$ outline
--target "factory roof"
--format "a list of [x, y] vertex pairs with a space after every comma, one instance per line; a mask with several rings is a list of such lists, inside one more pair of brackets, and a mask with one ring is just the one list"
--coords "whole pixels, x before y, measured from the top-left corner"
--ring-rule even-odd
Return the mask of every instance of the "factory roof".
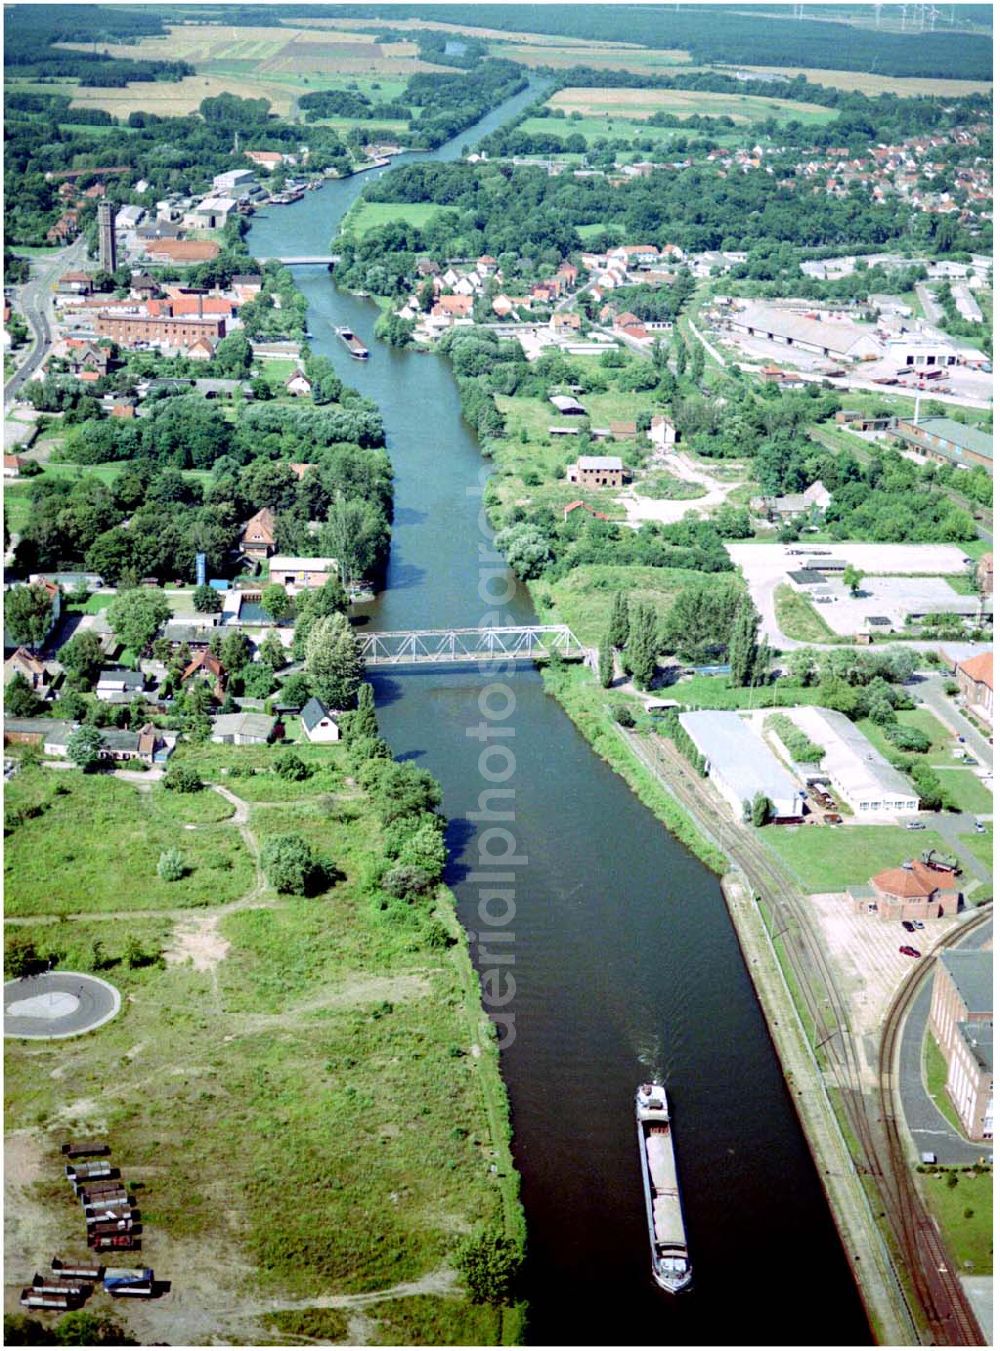
[[680, 722], [694, 741], [699, 751], [742, 800], [751, 801], [757, 792], [763, 793], [777, 805], [800, 796], [798, 786], [763, 741], [739, 714], [729, 711], [695, 711], [680, 714]]
[[790, 710], [790, 716], [811, 740], [824, 747], [824, 770], [843, 787], [850, 797], [860, 801], [870, 797], [881, 798], [889, 794], [908, 800], [915, 798], [915, 790], [903, 774], [894, 768], [859, 729], [842, 713], [820, 707], [801, 706]]
[[993, 1013], [993, 965], [991, 952], [984, 950], [945, 949], [939, 955], [939, 959], [951, 977], [952, 981], [968, 1010], [972, 1014]]

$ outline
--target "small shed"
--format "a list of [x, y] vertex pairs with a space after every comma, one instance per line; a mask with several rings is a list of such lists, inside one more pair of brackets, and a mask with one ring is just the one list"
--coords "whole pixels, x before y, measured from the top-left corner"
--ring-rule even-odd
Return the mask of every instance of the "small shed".
[[300, 715], [304, 734], [311, 743], [330, 743], [340, 741], [340, 729], [333, 712], [327, 709], [316, 697], [311, 697], [302, 709]]
[[552, 395], [549, 400], [559, 413], [565, 416], [586, 416], [586, 409], [574, 397], [563, 395]]
[[221, 714], [214, 719], [212, 727], [211, 741], [221, 744], [250, 745], [260, 745], [267, 744], [274, 734], [276, 720], [273, 716], [260, 713], [242, 712], [237, 714]]

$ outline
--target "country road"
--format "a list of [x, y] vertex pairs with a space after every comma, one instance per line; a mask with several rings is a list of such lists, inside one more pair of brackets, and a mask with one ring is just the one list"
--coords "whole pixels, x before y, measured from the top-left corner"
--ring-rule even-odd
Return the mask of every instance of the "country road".
[[32, 268], [29, 280], [17, 288], [16, 303], [21, 310], [34, 335], [34, 345], [28, 357], [6, 383], [4, 389], [4, 406], [8, 408], [20, 389], [36, 372], [47, 356], [52, 342], [51, 301], [52, 286], [58, 277], [66, 270], [82, 264], [86, 257], [86, 243], [82, 237], [67, 248], [59, 251], [44, 259], [32, 260]]

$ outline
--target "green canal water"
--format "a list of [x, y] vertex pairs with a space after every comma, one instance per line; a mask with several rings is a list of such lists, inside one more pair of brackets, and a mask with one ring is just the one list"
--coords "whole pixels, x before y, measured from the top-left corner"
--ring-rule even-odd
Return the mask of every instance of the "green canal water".
[[[492, 1009], [513, 1020], [514, 1035], [502, 1054], [528, 1226], [528, 1338], [533, 1344], [846, 1345], [871, 1342], [871, 1335], [715, 877], [661, 826], [589, 747], [531, 668], [508, 672], [423, 668], [376, 677], [380, 725], [397, 755], [427, 768], [442, 783], [452, 852], [450, 877]], [[461, 414], [455, 381], [443, 356], [387, 349], [372, 337], [378, 310], [368, 301], [338, 292], [325, 269], [300, 268], [295, 278], [308, 299], [311, 345], [382, 409], [396, 480], [396, 512], [386, 588], [364, 617], [374, 629], [395, 630], [533, 621], [531, 602], [519, 586], [495, 616], [480, 595], [481, 584], [502, 595], [504, 576], [487, 580], [490, 535], [481, 514], [483, 456]], [[633, 1108], [636, 1083], [665, 1075], [674, 1111], [679, 1172], [695, 1280], [689, 1293], [669, 1297], [652, 1284]], [[323, 254], [344, 214], [370, 176], [339, 181], [254, 221], [248, 243], [257, 256]], [[431, 155], [404, 158], [452, 159], [534, 96], [528, 90]], [[349, 325], [372, 350], [369, 362], [353, 361], [332, 326]], [[514, 813], [504, 824], [468, 819], [482, 806]], [[518, 860], [505, 869], [487, 856], [513, 850]], [[483, 748], [502, 743], [510, 753], [481, 760]], [[513, 798], [479, 800], [501, 784]], [[483, 725], [504, 734], [480, 741]]]

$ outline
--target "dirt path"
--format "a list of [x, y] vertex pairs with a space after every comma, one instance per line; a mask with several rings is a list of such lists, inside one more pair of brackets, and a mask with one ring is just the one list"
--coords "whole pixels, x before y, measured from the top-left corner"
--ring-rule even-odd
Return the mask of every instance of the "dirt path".
[[666, 469], [680, 479], [707, 488], [704, 496], [692, 499], [656, 499], [645, 497], [634, 487], [616, 498], [617, 502], [625, 507], [628, 525], [639, 525], [646, 521], [655, 521], [661, 523], [674, 523], [681, 520], [687, 512], [693, 510], [701, 514], [723, 504], [731, 493], [741, 485], [737, 482], [723, 482], [681, 453], [672, 453], [656, 458], [656, 467]]

